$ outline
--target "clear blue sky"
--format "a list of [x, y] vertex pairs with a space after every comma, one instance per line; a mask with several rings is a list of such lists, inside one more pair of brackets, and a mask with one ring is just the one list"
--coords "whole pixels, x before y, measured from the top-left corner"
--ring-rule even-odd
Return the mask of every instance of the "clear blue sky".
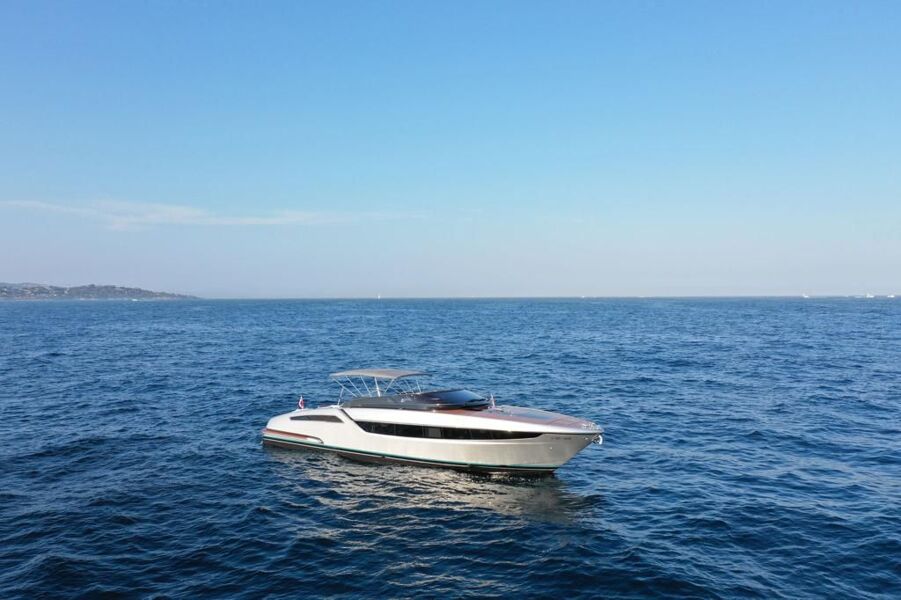
[[35, 281], [61, 284], [110, 283], [223, 297], [813, 294], [901, 293], [901, 2], [584, 2], [46, 2], [9, 0], [0, 4], [0, 281]]

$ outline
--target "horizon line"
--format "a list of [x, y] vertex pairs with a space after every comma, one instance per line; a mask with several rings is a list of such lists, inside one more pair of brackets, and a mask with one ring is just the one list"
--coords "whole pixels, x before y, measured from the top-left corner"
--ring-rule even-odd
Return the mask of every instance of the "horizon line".
[[393, 300], [558, 300], [571, 299], [575, 300], [586, 299], [702, 299], [784, 299], [788, 298], [809, 299], [850, 298], [870, 299], [883, 298], [888, 299], [897, 294], [872, 294], [870, 298], [866, 293], [846, 294], [831, 294], [699, 294], [677, 295], [516, 295], [444, 296], [232, 296], [200, 296], [189, 294], [198, 300], [263, 300], [268, 301], [291, 300], [370, 300], [374, 301]]

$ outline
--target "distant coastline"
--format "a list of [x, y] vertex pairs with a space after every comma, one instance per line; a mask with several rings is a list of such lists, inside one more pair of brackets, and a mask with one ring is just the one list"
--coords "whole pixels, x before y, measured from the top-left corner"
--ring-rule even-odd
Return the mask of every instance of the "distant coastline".
[[50, 300], [176, 300], [197, 299], [193, 296], [164, 292], [158, 292], [137, 288], [108, 285], [97, 285], [93, 284], [69, 287], [32, 283], [0, 283], [0, 300], [23, 301]]

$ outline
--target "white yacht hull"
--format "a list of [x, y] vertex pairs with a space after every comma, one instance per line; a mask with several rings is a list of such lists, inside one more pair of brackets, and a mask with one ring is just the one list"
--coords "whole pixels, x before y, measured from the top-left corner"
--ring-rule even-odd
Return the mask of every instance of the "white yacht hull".
[[[443, 411], [439, 413], [376, 409], [328, 407], [309, 410], [299, 410], [272, 418], [263, 432], [263, 443], [282, 447], [330, 451], [359, 460], [401, 462], [426, 466], [490, 472], [548, 473], [560, 467], [593, 441], [600, 442], [601, 432], [593, 424], [553, 413], [512, 407], [475, 411]], [[456, 430], [500, 432], [497, 435], [517, 435], [530, 436], [511, 439], [438, 439], [374, 433], [366, 430], [362, 425], [378, 423], [409, 424], [430, 431], [449, 427]]]

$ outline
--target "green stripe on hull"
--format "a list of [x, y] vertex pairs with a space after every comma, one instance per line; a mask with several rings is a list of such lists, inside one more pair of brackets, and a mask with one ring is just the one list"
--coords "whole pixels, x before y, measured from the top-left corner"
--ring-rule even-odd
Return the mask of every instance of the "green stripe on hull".
[[317, 443], [309, 443], [281, 437], [263, 434], [263, 440], [292, 444], [317, 449], [326, 449], [378, 457], [392, 458], [400, 460], [452, 466], [509, 469], [536, 470], [544, 471], [558, 469], [560, 465], [504, 465], [446, 461], [430, 459], [424, 459], [406, 456], [359, 450]]

